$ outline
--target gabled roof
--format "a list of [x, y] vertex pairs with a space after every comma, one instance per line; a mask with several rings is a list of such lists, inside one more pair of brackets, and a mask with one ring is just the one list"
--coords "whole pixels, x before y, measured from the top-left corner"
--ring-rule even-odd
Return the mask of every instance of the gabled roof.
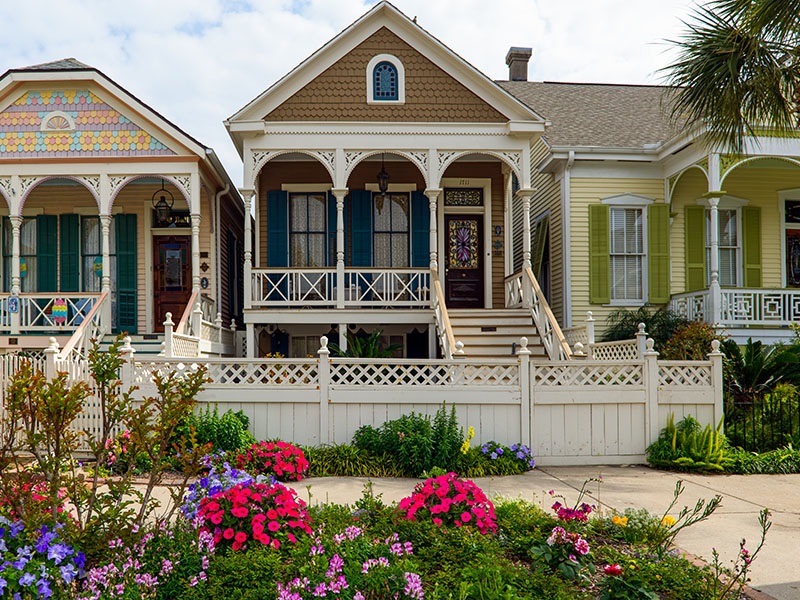
[[387, 0], [382, 0], [366, 13], [261, 94], [226, 120], [226, 126], [233, 122], [260, 122], [262, 117], [276, 108], [338, 60], [382, 27], [386, 27], [427, 58], [477, 95], [511, 121], [545, 122], [536, 111], [507, 92], [400, 11]]
[[74, 58], [65, 58], [63, 59], [26, 67], [17, 70], [22, 71], [43, 71], [66, 70], [92, 70], [93, 68], [86, 64], [79, 61]]
[[667, 142], [680, 133], [682, 128], [671, 123], [669, 117], [670, 87], [661, 86], [541, 82], [514, 81], [497, 81], [499, 85], [548, 119], [551, 123], [544, 136], [553, 148], [584, 147], [643, 149]]

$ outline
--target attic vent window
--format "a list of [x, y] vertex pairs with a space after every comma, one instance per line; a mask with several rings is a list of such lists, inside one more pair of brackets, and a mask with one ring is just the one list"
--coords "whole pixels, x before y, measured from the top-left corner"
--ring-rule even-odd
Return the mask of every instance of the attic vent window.
[[44, 116], [42, 120], [40, 130], [46, 132], [56, 132], [71, 131], [75, 130], [75, 126], [74, 119], [69, 115], [61, 111], [55, 111]]
[[405, 76], [403, 64], [396, 56], [386, 54], [382, 54], [374, 57], [370, 60], [366, 70], [367, 90], [367, 104], [403, 104], [405, 100]]

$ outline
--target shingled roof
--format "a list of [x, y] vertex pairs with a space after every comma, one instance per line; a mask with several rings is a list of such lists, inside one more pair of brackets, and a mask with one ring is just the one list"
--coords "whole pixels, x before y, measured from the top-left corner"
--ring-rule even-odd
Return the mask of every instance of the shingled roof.
[[25, 67], [13, 70], [20, 71], [43, 71], [66, 70], [91, 70], [94, 68], [73, 58], [65, 58], [59, 60]]
[[545, 136], [552, 147], [593, 147], [638, 149], [668, 141], [681, 130], [670, 123], [667, 105], [670, 88], [661, 86], [510, 81], [497, 81], [499, 85], [553, 123], [547, 130]]

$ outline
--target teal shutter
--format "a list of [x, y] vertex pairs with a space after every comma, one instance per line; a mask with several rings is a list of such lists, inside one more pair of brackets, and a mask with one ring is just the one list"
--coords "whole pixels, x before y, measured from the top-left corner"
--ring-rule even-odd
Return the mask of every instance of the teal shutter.
[[327, 230], [328, 236], [327, 253], [328, 257], [327, 264], [329, 266], [335, 266], [337, 259], [336, 248], [337, 220], [336, 197], [329, 192], [327, 200]]
[[78, 214], [61, 214], [60, 219], [60, 290], [64, 292], [78, 292], [80, 288], [80, 271], [79, 267], [80, 257], [80, 241], [79, 218]]
[[372, 246], [373, 242], [372, 227], [372, 195], [370, 191], [364, 190], [352, 190], [350, 194], [350, 207], [352, 262], [352, 266], [372, 267]]
[[649, 303], [654, 304], [663, 304], [670, 301], [670, 258], [669, 235], [669, 206], [665, 204], [654, 204], [648, 207], [648, 273]]
[[37, 236], [37, 292], [56, 292], [58, 288], [57, 252], [58, 230], [58, 220], [56, 215], [40, 215], [36, 216]]
[[8, 293], [10, 292], [11, 277], [10, 266], [10, 261], [11, 259], [10, 254], [6, 256], [6, 248], [9, 243], [7, 237], [9, 235], [10, 223], [8, 217], [2, 217], [2, 245], [1, 249], [3, 257], [3, 292]]
[[411, 266], [419, 268], [424, 267], [428, 267], [430, 262], [430, 218], [429, 205], [426, 197], [422, 192], [416, 191], [412, 193], [411, 202]]
[[762, 284], [761, 226], [761, 209], [758, 207], [742, 207], [742, 219], [744, 270], [744, 287], [749, 288], [759, 288]]
[[137, 333], [137, 228], [136, 215], [130, 214], [121, 214], [113, 216], [116, 229], [116, 255], [117, 259], [116, 316], [117, 329], [132, 334]]
[[696, 291], [706, 288], [706, 209], [702, 206], [686, 206], [684, 210], [685, 220], [685, 261], [686, 281], [685, 288], [687, 292]]
[[590, 303], [595, 304], [606, 304], [610, 302], [610, 244], [609, 221], [609, 206], [600, 204], [589, 205], [589, 257], [590, 279]]
[[280, 190], [274, 190], [267, 193], [267, 265], [271, 267], [289, 267], [288, 213], [288, 193]]

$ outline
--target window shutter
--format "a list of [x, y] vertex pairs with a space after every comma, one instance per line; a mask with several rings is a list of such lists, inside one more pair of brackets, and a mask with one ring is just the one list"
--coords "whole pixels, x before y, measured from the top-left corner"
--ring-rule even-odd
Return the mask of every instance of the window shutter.
[[533, 240], [532, 259], [532, 272], [538, 280], [541, 276], [541, 271], [544, 255], [545, 244], [549, 229], [549, 215], [538, 221], [532, 236]]
[[37, 236], [37, 292], [54, 292], [58, 290], [57, 272], [57, 259], [58, 221], [56, 215], [40, 215], [36, 216]]
[[648, 274], [649, 302], [655, 304], [661, 304], [669, 302], [670, 296], [670, 258], [669, 235], [669, 206], [665, 204], [654, 204], [648, 207]]
[[756, 288], [761, 287], [762, 283], [761, 229], [761, 209], [758, 207], [742, 207], [743, 249], [744, 279], [744, 287], [751, 288]]
[[610, 302], [610, 258], [609, 235], [609, 206], [600, 204], [589, 205], [589, 239], [590, 261], [590, 303], [595, 304], [605, 304]]
[[424, 268], [429, 266], [430, 262], [430, 213], [428, 200], [424, 193], [419, 191], [413, 191], [411, 198], [411, 266], [417, 268]]
[[372, 265], [372, 197], [371, 191], [363, 190], [352, 190], [350, 194], [350, 198], [352, 237], [351, 241], [352, 253], [352, 266], [368, 267]]
[[116, 294], [116, 321], [118, 331], [125, 331], [134, 335], [137, 331], [137, 227], [136, 214], [118, 214], [113, 217], [116, 236], [117, 281]]
[[330, 192], [327, 199], [327, 222], [328, 238], [327, 253], [328, 257], [327, 262], [327, 266], [335, 266], [337, 261], [336, 245], [337, 229], [337, 220], [336, 197]]
[[78, 292], [80, 288], [80, 273], [79, 269], [80, 251], [79, 215], [69, 213], [60, 215], [60, 290], [66, 292]]
[[685, 211], [685, 243], [686, 291], [689, 292], [704, 289], [706, 285], [706, 259], [705, 206], [686, 206]]
[[267, 192], [267, 265], [271, 267], [285, 267], [289, 265], [288, 226], [288, 193], [280, 190], [276, 190]]

